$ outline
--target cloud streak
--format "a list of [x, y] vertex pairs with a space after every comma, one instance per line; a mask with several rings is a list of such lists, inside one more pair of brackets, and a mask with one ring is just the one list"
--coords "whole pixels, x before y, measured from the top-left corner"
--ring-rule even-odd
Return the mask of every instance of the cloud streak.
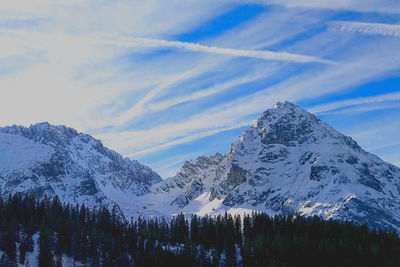
[[[229, 149], [229, 141], [220, 136], [235, 136], [240, 127], [248, 125], [263, 111], [280, 99], [301, 103], [310, 100], [326, 102], [325, 95], [332, 99], [337, 94], [343, 96], [357, 86], [388, 77], [400, 69], [400, 54], [394, 52], [399, 47], [398, 26], [393, 24], [329, 21], [333, 17], [348, 17], [344, 10], [384, 12], [398, 12], [400, 6], [391, 0], [283, 0], [217, 1], [204, 0], [170, 1], [130, 1], [126, 0], [106, 1], [39, 1], [19, 0], [0, 4], [1, 17], [0, 22], [0, 87], [5, 97], [0, 98], [0, 109], [2, 125], [17, 123], [26, 125], [40, 121], [48, 121], [54, 124], [65, 124], [98, 137], [107, 145], [124, 154], [143, 159], [150, 165], [187, 152], [211, 154], [219, 150]], [[374, 98], [364, 98], [341, 101], [312, 107], [317, 113], [334, 110], [395, 105], [400, 102], [389, 102], [399, 96], [387, 94]], [[250, 4], [257, 4], [257, 12], [250, 18], [218, 29], [220, 16], [230, 19], [230, 11], [237, 15], [243, 5], [247, 11]], [[178, 41], [182, 35], [194, 36], [191, 42]], [[211, 142], [207, 144], [193, 141], [206, 137]], [[395, 23], [396, 15], [388, 15], [386, 21]], [[373, 38], [347, 32], [374, 34]], [[373, 21], [375, 13], [366, 15]]]
[[[398, 68], [398, 61], [394, 67], [385, 60], [371, 68], [367, 63], [378, 54], [359, 58], [353, 54], [357, 59], [349, 58], [349, 62], [339, 67], [333, 67], [322, 70], [300, 73], [282, 81], [282, 82], [251, 94], [247, 95], [211, 108], [204, 112], [188, 118], [183, 122], [174, 122], [158, 126], [147, 130], [122, 133], [110, 133], [99, 137], [119, 150], [124, 149], [138, 151], [130, 154], [134, 156], [143, 155], [193, 141], [197, 139], [217, 133], [231, 127], [236, 124], [245, 126], [250, 124], [250, 119], [244, 120], [250, 116], [254, 119], [260, 113], [271, 106], [275, 102], [283, 99], [296, 102], [304, 99], [322, 96], [334, 92], [340, 91], [372, 79], [378, 75], [394, 68]], [[312, 112], [343, 106], [371, 102], [386, 101], [398, 97], [398, 93], [378, 97], [345, 101], [316, 109]], [[145, 140], [147, 136], [153, 137], [151, 142]], [[352, 50], [347, 52], [352, 54]]]
[[133, 106], [131, 108], [124, 112], [115, 119], [115, 126], [120, 126], [132, 119], [133, 117], [142, 115], [147, 109], [146, 104], [152, 100], [156, 95], [170, 86], [178, 82], [189, 78], [196, 74], [196, 68], [187, 71], [181, 74], [178, 74], [168, 79], [151, 90]]
[[174, 98], [158, 102], [155, 102], [150, 105], [150, 109], [154, 111], [158, 111], [163, 110], [175, 105], [196, 100], [214, 95], [220, 93], [236, 86], [242, 85], [262, 78], [266, 78], [266, 72], [262, 72], [260, 73], [255, 73], [238, 78], [233, 79], [226, 82], [221, 83], [200, 91], [187, 95], [182, 96], [178, 96]]
[[394, 13], [400, 13], [400, 8], [397, 1], [389, 0], [334, 0], [336, 1], [328, 0], [247, 0], [250, 2], [268, 5], [279, 5], [291, 8], [298, 8], [321, 9], [344, 10], [348, 10], [360, 12], [371, 12]]
[[218, 133], [235, 129], [250, 125], [256, 122], [253, 119], [252, 121], [248, 121], [231, 125], [230, 126], [217, 128], [210, 130], [205, 131], [191, 135], [186, 136], [182, 138], [164, 143], [144, 149], [128, 155], [130, 157], [135, 157], [145, 155], [153, 152], [162, 150], [175, 146], [191, 142], [198, 139], [217, 134]]
[[389, 36], [400, 37], [400, 25], [393, 24], [371, 23], [360, 22], [346, 21], [336, 21], [331, 23], [330, 24], [330, 29], [337, 30], [347, 32], [354, 32], [371, 35], [376, 35]]
[[390, 101], [395, 101], [400, 100], [400, 91], [395, 93], [383, 94], [381, 95], [369, 97], [364, 97], [346, 100], [315, 106], [308, 109], [310, 112], [315, 113], [320, 113], [337, 109], [344, 108], [351, 106], [359, 105], [372, 104]]
[[327, 64], [336, 64], [333, 61], [322, 59], [312, 56], [282, 52], [278, 52], [262, 50], [251, 50], [239, 49], [225, 48], [213, 46], [208, 46], [197, 43], [174, 41], [170, 41], [158, 39], [140, 38], [123, 38], [119, 39], [104, 40], [104, 44], [115, 45], [123, 47], [134, 47], [161, 48], [163, 47], [181, 49], [197, 52], [203, 52], [223, 55], [254, 58], [266, 60], [270, 60], [287, 61], [301, 63], [309, 63], [313, 62]]

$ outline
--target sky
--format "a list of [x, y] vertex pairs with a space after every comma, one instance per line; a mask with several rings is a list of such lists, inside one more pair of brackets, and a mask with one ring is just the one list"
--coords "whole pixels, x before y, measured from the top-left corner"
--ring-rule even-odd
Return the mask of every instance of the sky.
[[173, 175], [184, 162], [202, 155], [224, 154], [229, 151], [231, 143], [267, 109], [278, 101], [291, 101], [313, 113], [339, 131], [352, 137], [366, 150], [400, 167], [400, 2], [396, 0], [252, 0], [245, 1], [205, 0], [134, 1], [120, 0], [108, 1], [94, 0], [15, 0], [0, 2], [0, 126], [17, 124], [26, 126], [46, 120], [52, 124], [69, 126], [98, 138], [108, 147], [150, 166], [164, 178]]

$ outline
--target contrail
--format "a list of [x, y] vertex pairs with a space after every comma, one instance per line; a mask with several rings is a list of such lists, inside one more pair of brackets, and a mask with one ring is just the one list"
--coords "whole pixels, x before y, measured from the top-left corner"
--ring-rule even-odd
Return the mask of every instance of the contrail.
[[105, 41], [105, 44], [115, 45], [123, 47], [167, 47], [188, 50], [198, 52], [202, 52], [226, 55], [234, 56], [255, 58], [269, 60], [289, 61], [294, 62], [305, 63], [314, 62], [328, 64], [335, 64], [335, 62], [328, 60], [320, 59], [316, 57], [298, 54], [294, 54], [285, 52], [278, 52], [261, 50], [248, 50], [225, 48], [204, 45], [195, 43], [176, 41], [170, 41], [158, 39], [140, 38], [125, 38], [116, 40], [110, 39]]
[[358, 32], [363, 34], [376, 35], [391, 36], [400, 37], [400, 25], [393, 24], [371, 23], [358, 22], [346, 21], [335, 21], [330, 24], [331, 29], [334, 29], [342, 31], [351, 32]]
[[[106, 38], [96, 35], [91, 38], [87, 36], [87, 40], [95, 44], [113, 45], [123, 47], [165, 47], [188, 50], [198, 52], [202, 52], [226, 55], [242, 57], [256, 58], [261, 59], [268, 60], [291, 61], [289, 62], [307, 63], [314, 62], [326, 64], [336, 64], [336, 62], [319, 58], [312, 56], [282, 52], [278, 52], [262, 50], [249, 50], [225, 48], [203, 45], [198, 43], [194, 43], [177, 41], [169, 41], [160, 39], [142, 38]], [[28, 32], [23, 30], [16, 30], [0, 29], [0, 32], [8, 34], [13, 34], [23, 36], [28, 36], [34, 38], [41, 38], [49, 36], [45, 34]]]

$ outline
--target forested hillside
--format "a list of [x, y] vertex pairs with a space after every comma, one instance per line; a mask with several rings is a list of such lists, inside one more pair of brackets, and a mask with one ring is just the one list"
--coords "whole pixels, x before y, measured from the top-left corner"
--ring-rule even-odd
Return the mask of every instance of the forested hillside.
[[[349, 222], [326, 221], [318, 218], [288, 217], [270, 217], [263, 213], [255, 213], [241, 217], [228, 214], [212, 217], [196, 217], [186, 218], [181, 213], [169, 221], [162, 218], [141, 219], [129, 222], [120, 219], [116, 211], [90, 209], [82, 205], [73, 206], [61, 203], [58, 198], [39, 200], [33, 196], [22, 196], [18, 194], [0, 200], [0, 266], [15, 266], [27, 263], [27, 254], [36, 251], [35, 262], [29, 262], [29, 266], [62, 266], [67, 257], [71, 264], [82, 264], [88, 266], [266, 266], [400, 266], [400, 240], [397, 234], [368, 229], [366, 225], [356, 225]], [[33, 237], [40, 236], [35, 244]]]

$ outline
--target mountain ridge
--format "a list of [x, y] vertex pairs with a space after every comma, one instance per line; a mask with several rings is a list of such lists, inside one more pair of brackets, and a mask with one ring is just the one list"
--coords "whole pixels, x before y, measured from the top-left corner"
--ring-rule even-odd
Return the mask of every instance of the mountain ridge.
[[105, 206], [118, 209], [127, 218], [162, 216], [173, 216], [180, 212], [191, 214], [248, 213], [254, 210], [263, 211], [271, 215], [299, 214], [306, 216], [319, 216], [325, 219], [350, 220], [360, 223], [367, 223], [372, 227], [400, 230], [400, 169], [363, 150], [353, 139], [340, 133], [312, 114], [292, 103], [284, 101], [263, 112], [255, 124], [247, 129], [232, 143], [230, 151], [224, 155], [217, 153], [211, 156], [199, 156], [196, 160], [186, 161], [174, 176], [164, 180], [155, 172], [137, 161], [125, 158], [116, 152], [105, 147], [100, 141], [66, 126], [53, 126], [47, 123], [39, 123], [30, 127], [10, 126], [0, 128], [0, 190], [2, 195], [17, 192], [34, 192], [38, 194], [59, 195], [62, 201], [77, 203], [89, 202], [88, 207]]
[[26, 193], [33, 193], [39, 196], [47, 195], [51, 197], [58, 194], [62, 202], [84, 204], [92, 208], [103, 206], [111, 208], [117, 207], [121, 215], [123, 215], [116, 202], [115, 194], [125, 194], [143, 195], [153, 183], [160, 182], [162, 178], [149, 168], [136, 161], [125, 158], [116, 152], [107, 148], [98, 140], [86, 134], [80, 133], [73, 129], [65, 126], [53, 126], [46, 122], [36, 124], [26, 127], [14, 125], [0, 128], [0, 183], [0, 190], [2, 195], [19, 192]]

